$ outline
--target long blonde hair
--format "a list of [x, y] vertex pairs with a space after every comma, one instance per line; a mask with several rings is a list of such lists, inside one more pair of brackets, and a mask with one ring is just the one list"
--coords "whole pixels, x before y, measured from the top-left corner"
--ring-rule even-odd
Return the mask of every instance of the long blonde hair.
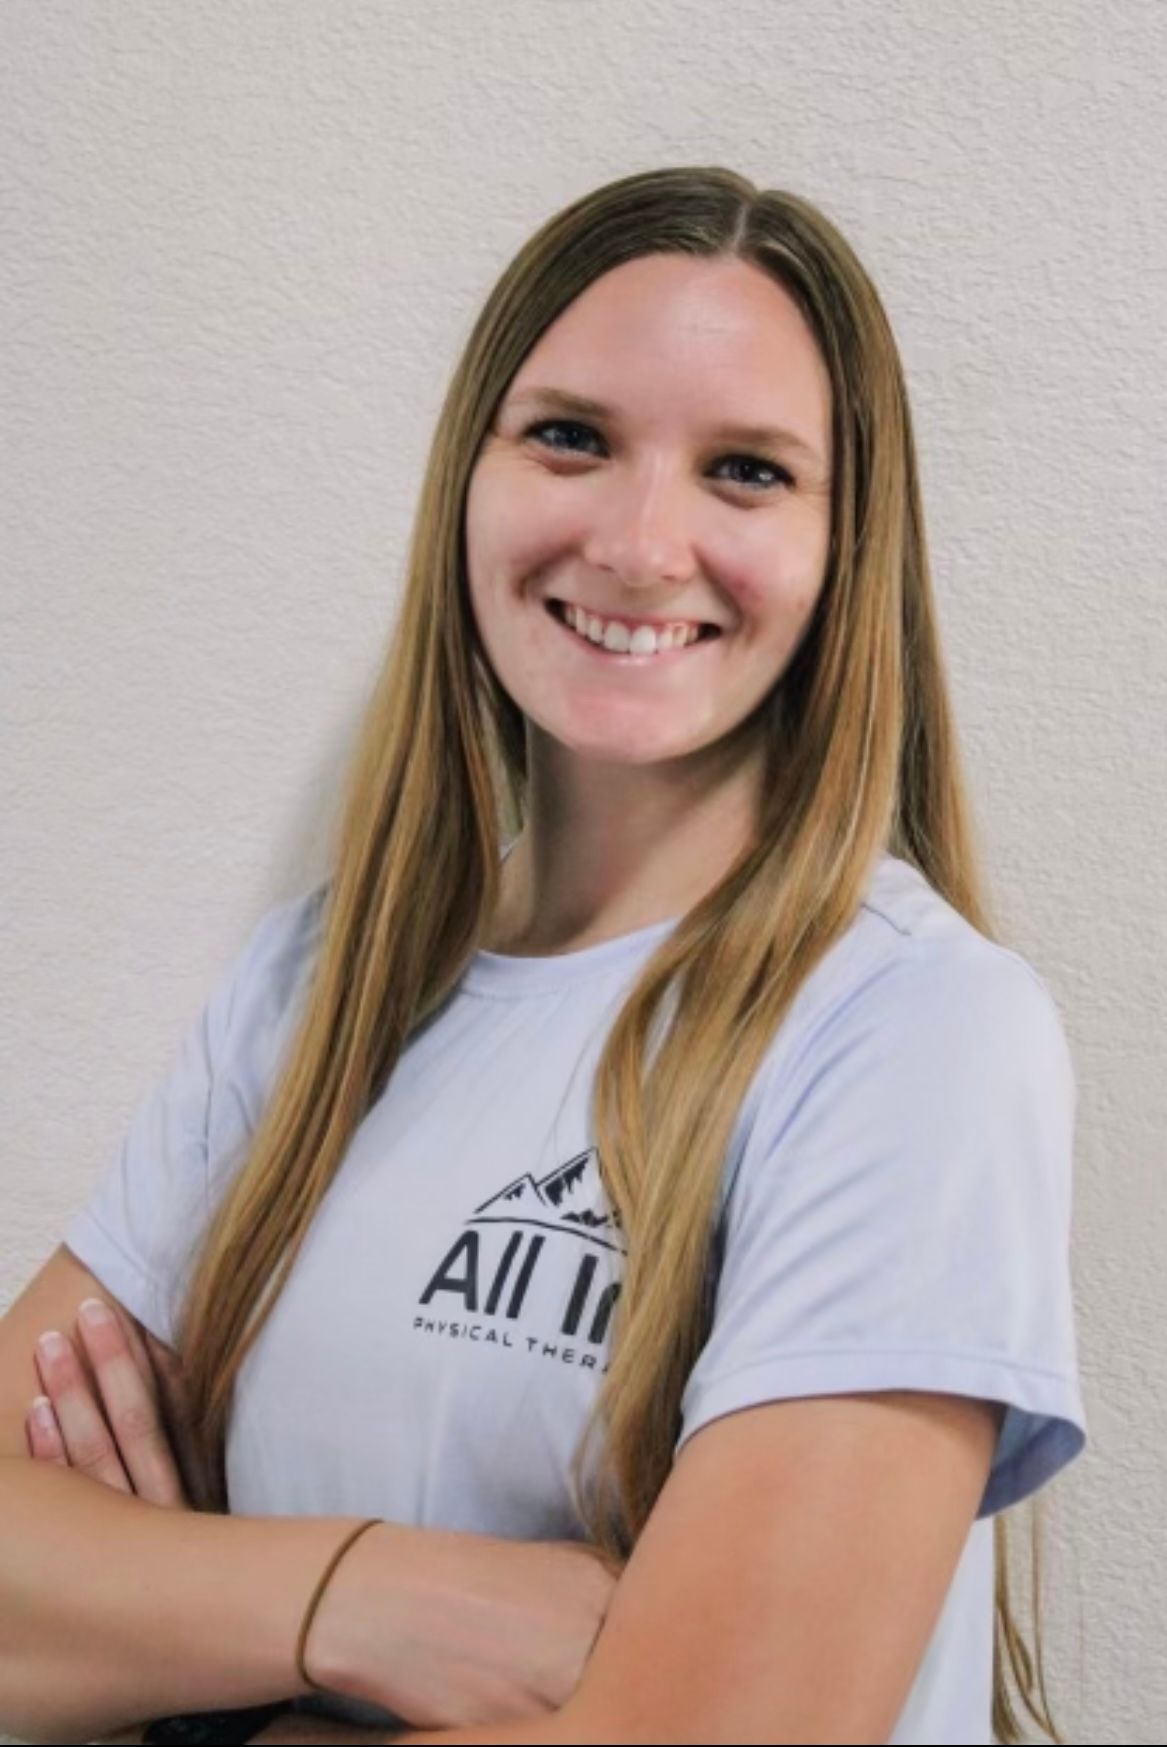
[[[627, 1558], [670, 1471], [684, 1383], [708, 1332], [705, 1280], [716, 1196], [737, 1108], [802, 983], [855, 917], [875, 861], [884, 849], [911, 862], [973, 926], [992, 939], [938, 637], [909, 407], [898, 351], [881, 300], [850, 245], [809, 201], [718, 167], [677, 167], [623, 177], [569, 204], [527, 240], [491, 290], [454, 371], [436, 428], [411, 537], [402, 606], [348, 769], [315, 961], [298, 1022], [243, 1164], [223, 1196], [195, 1259], [176, 1341], [210, 1487], [203, 1507], [226, 1510], [225, 1441], [235, 1377], [280, 1293], [357, 1127], [382, 1092], [409, 1036], [450, 994], [488, 931], [500, 894], [499, 837], [523, 826], [528, 792], [524, 716], [491, 671], [469, 606], [463, 524], [468, 481], [502, 395], [538, 338], [593, 281], [622, 262], [655, 252], [743, 259], [769, 274], [797, 301], [830, 370], [833, 406], [831, 538], [825, 580], [812, 622], [779, 682], [739, 731], [763, 737], [767, 772], [758, 837], [647, 961], [607, 1038], [595, 1075], [593, 1117], [602, 1180], [629, 1245], [606, 1375], [571, 1471], [578, 1507], [594, 1545], [615, 1563]], [[994, 1517], [996, 1563], [993, 1726], [1000, 1742], [1024, 1741], [1006, 1686], [1005, 1655], [1029, 1714], [1055, 1742], [1041, 1662], [1038, 1520], [1032, 1520], [1036, 1670], [1010, 1611], [1004, 1515]], [[600, 1427], [602, 1487], [582, 1498], [583, 1447]]]

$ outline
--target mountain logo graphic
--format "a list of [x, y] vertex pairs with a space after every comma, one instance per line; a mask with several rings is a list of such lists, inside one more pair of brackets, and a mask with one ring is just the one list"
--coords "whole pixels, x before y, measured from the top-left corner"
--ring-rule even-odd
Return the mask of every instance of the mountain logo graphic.
[[587, 1149], [539, 1179], [527, 1171], [476, 1208], [466, 1224], [509, 1223], [569, 1232], [622, 1255], [626, 1253], [618, 1216], [608, 1201], [599, 1172], [595, 1147]]

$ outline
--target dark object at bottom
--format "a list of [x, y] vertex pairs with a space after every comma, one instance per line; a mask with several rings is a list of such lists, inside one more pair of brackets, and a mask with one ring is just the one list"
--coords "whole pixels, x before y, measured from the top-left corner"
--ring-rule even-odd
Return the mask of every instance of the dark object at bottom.
[[275, 1718], [290, 1707], [286, 1702], [241, 1709], [195, 1712], [153, 1720], [143, 1731], [143, 1741], [163, 1747], [237, 1747], [250, 1741]]

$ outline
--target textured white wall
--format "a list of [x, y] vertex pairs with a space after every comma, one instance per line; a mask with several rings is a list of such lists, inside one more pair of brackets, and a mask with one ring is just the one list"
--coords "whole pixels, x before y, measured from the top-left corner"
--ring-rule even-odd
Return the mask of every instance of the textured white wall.
[[664, 163], [719, 162], [810, 196], [844, 227], [879, 284], [900, 340], [913, 398], [936, 580], [956, 699], [1005, 921], [1060, 998], [1080, 1077], [1075, 1273], [1091, 1450], [1046, 1496], [1048, 1652], [1058, 1713], [1076, 1741], [1157, 1743], [1167, 1734], [1167, 1391], [1164, 1387], [1165, 833], [1164, 194], [1166, 7], [1143, 0], [978, 0], [856, 5], [622, 0], [347, 3], [9, 0], [0, 23], [0, 368], [3, 748], [3, 1195], [0, 1302], [7, 1304], [50, 1251], [212, 983], [263, 907], [314, 879], [355, 717], [385, 647], [423, 458], [448, 371], [486, 289], [516, 247], [550, 212], [602, 180]]

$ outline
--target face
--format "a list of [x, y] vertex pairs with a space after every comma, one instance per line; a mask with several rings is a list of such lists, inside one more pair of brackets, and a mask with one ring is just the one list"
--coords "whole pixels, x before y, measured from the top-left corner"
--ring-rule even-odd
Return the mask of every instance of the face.
[[[492, 669], [529, 723], [573, 769], [684, 760], [713, 747], [750, 714], [784, 672], [807, 626], [822, 587], [830, 532], [830, 381], [812, 335], [792, 298], [762, 271], [742, 261], [714, 261], [660, 254], [626, 262], [589, 286], [540, 339], [515, 375], [476, 462], [468, 494], [466, 534], [472, 608]], [[644, 650], [645, 626], [700, 628], [699, 640], [654, 653]], [[565, 602], [605, 636], [599, 646], [565, 621]]]

